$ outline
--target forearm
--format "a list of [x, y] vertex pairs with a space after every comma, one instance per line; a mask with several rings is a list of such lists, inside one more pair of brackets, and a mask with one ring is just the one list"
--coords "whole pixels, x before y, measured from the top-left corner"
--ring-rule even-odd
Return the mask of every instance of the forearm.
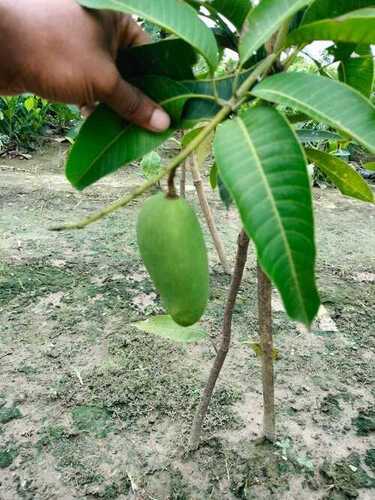
[[18, 65], [17, 42], [17, 38], [19, 38], [19, 30], [17, 24], [17, 15], [16, 10], [14, 7], [15, 2], [11, 0], [0, 0], [0, 95], [6, 95], [15, 94], [23, 91], [21, 83], [17, 81]]

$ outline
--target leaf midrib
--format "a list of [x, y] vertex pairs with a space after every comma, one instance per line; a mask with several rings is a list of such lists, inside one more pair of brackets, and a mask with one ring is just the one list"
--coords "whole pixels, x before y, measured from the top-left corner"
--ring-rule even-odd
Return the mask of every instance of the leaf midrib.
[[245, 138], [245, 142], [247, 142], [255, 160], [256, 167], [262, 179], [263, 179], [267, 194], [270, 201], [272, 210], [279, 226], [281, 235], [284, 245], [291, 272], [297, 293], [298, 298], [301, 308], [304, 312], [305, 321], [308, 322], [308, 316], [304, 307], [304, 303], [299, 284], [296, 271], [292, 257], [291, 250], [285, 233], [283, 224], [274, 199], [272, 193], [272, 191], [267, 178], [262, 168], [262, 164], [255, 147], [252, 142], [246, 127], [241, 118], [238, 118], [238, 122], [241, 130]]
[[[136, 125], [132, 124], [133, 123], [128, 123], [125, 127], [121, 129], [121, 130], [100, 152], [90, 163], [87, 168], [84, 174], [78, 180], [82, 180], [93, 167], [107, 152], [121, 137], [126, 132], [133, 127], [136, 128]], [[179, 100], [185, 98], [185, 95], [181, 96], [177, 96], [173, 98], [169, 98], [159, 103], [162, 106], [174, 100], [178, 101]], [[171, 133], [174, 130], [171, 128]]]

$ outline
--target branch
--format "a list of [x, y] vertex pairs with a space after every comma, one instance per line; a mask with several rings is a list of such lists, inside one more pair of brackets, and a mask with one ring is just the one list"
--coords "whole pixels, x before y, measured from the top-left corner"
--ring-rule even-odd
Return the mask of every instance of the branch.
[[208, 407], [210, 403], [215, 386], [230, 347], [233, 311], [242, 280], [247, 257], [249, 243], [249, 239], [243, 229], [239, 236], [235, 268], [232, 279], [228, 297], [225, 308], [221, 344], [212, 367], [210, 374], [194, 419], [190, 439], [190, 449], [194, 450], [198, 447], [203, 423], [207, 413]]
[[130, 193], [104, 208], [77, 223], [69, 223], [52, 227], [49, 229], [52, 231], [58, 231], [82, 229], [95, 222], [100, 220], [118, 210], [125, 207], [132, 201], [143, 194], [159, 182], [182, 164], [190, 155], [216, 128], [223, 120], [246, 101], [248, 91], [258, 80], [262, 76], [267, 73], [277, 58], [279, 54], [272, 54], [262, 61], [240, 87], [235, 96], [225, 104], [222, 108], [200, 133], [163, 169], [161, 173], [143, 184]]

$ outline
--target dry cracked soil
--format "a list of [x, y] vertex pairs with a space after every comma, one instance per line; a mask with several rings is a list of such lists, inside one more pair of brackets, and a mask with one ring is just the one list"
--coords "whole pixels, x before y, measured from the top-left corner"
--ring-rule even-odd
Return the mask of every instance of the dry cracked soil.
[[[178, 344], [138, 331], [132, 323], [162, 311], [159, 299], [138, 255], [134, 225], [142, 200], [102, 222], [79, 232], [50, 233], [47, 226], [66, 220], [77, 220], [125, 193], [143, 180], [136, 167], [130, 167], [77, 194], [63, 178], [64, 145], [53, 145], [28, 161], [0, 158], [0, 500], [31, 499], [145, 499], [149, 500], [216, 499], [375, 499], [375, 251], [375, 207], [345, 198], [332, 189], [314, 191], [319, 252], [318, 265], [319, 284], [324, 310], [309, 334], [288, 320], [276, 295], [274, 299], [274, 339], [280, 357], [276, 364], [276, 391], [278, 439], [274, 445], [261, 444], [262, 404], [259, 360], [249, 345], [257, 340], [255, 257], [252, 249], [234, 316], [233, 345], [213, 399], [199, 450], [189, 454], [186, 444], [193, 415], [215, 354], [229, 279], [221, 270], [208, 236], [212, 287], [209, 308], [202, 322], [210, 338], [198, 344]], [[234, 208], [227, 212], [215, 194], [207, 188], [228, 256], [233, 257], [240, 224]], [[188, 199], [196, 205], [193, 185], [188, 185]]]

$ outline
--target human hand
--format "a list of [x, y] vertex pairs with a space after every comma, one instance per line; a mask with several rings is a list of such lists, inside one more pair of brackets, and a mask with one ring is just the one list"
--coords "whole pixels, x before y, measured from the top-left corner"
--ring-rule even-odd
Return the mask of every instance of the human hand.
[[130, 16], [108, 11], [89, 11], [81, 7], [73, 0], [0, 0], [0, 74], [0, 94], [16, 94], [26, 92], [31, 92], [53, 101], [63, 102], [91, 108], [99, 101], [107, 104], [125, 119], [151, 131], [161, 132], [170, 126], [170, 118], [161, 107], [132, 85], [122, 79], [115, 65], [116, 55], [120, 48], [148, 43], [150, 38]]

